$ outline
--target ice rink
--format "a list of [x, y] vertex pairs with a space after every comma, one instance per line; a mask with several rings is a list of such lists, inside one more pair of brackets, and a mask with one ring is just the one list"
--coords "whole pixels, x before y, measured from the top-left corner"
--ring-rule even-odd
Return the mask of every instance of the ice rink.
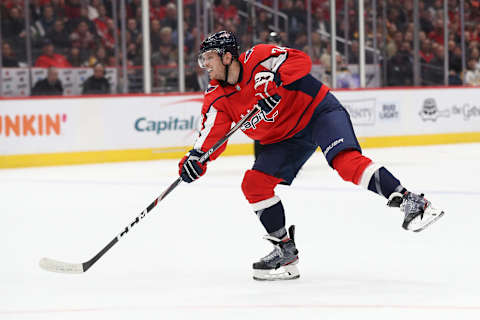
[[395, 319], [480, 319], [480, 143], [439, 146], [375, 149], [365, 149], [364, 153], [385, 166], [399, 178], [404, 186], [414, 192], [424, 192], [434, 205], [447, 211], [445, 216], [425, 231], [418, 233], [404, 231], [401, 227], [403, 217], [399, 210], [386, 207], [386, 199], [345, 182], [328, 166], [320, 153], [316, 153], [303, 169], [291, 187], [280, 186], [276, 189], [285, 206], [288, 225], [295, 224], [297, 228], [297, 246], [300, 251], [300, 279], [280, 282], [257, 282], [252, 279], [251, 263], [270, 252], [271, 244], [261, 238], [265, 232], [239, 189], [244, 171], [252, 166], [254, 156], [224, 157], [210, 164], [206, 176], [192, 184], [181, 184], [86, 273], [78, 275], [48, 273], [39, 268], [38, 262], [43, 256], [78, 263], [89, 259], [101, 249], [178, 177], [176, 160], [0, 170], [0, 206], [1, 210], [0, 319], [320, 319], [390, 320]]

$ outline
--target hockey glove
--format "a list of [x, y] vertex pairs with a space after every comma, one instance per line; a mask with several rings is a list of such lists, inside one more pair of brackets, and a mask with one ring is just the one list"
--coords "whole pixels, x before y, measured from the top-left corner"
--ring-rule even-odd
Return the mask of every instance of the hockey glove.
[[271, 96], [276, 93], [278, 87], [281, 85], [281, 81], [279, 73], [275, 73], [270, 71], [262, 71], [255, 74], [255, 83], [254, 87], [257, 97], [259, 93], [265, 96]]
[[254, 84], [255, 94], [258, 99], [258, 104], [263, 111], [268, 114], [280, 103], [281, 97], [280, 95], [276, 93], [279, 85], [281, 85], [281, 81], [279, 73], [274, 73], [270, 71], [260, 71], [255, 76], [255, 86]]
[[190, 183], [201, 177], [207, 170], [207, 166], [206, 162], [202, 164], [199, 161], [200, 157], [205, 153], [200, 150], [192, 149], [183, 157], [179, 164], [179, 174], [184, 182]]

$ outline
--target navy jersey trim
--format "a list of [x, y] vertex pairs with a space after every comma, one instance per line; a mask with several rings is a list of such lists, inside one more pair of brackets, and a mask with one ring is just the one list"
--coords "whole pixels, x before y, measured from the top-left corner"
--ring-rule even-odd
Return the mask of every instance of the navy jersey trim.
[[300, 91], [314, 98], [318, 95], [318, 93], [323, 85], [320, 81], [315, 78], [310, 74], [307, 74], [307, 75], [295, 81], [290, 84], [284, 86], [285, 89], [293, 91]]

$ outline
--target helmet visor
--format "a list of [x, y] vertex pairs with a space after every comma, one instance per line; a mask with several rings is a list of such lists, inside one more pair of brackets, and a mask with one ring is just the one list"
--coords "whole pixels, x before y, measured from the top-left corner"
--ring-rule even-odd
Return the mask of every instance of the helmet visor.
[[219, 53], [219, 50], [217, 49], [213, 49], [200, 53], [198, 56], [197, 60], [200, 67], [200, 68], [205, 69], [208, 63], [213, 61]]

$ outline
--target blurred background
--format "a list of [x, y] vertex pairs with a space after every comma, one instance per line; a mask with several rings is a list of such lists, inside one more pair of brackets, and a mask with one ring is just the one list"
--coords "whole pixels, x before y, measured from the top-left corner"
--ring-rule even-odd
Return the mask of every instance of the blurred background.
[[[307, 51], [314, 63], [312, 73], [333, 88], [413, 86], [468, 86], [480, 84], [480, 1], [470, 0], [367, 0], [363, 1], [343, 0], [143, 0], [2, 0], [0, 7], [1, 25], [0, 96], [9, 97], [36, 95], [62, 95], [177, 92], [204, 91], [209, 79], [196, 64], [199, 43], [210, 33], [225, 29], [233, 32], [239, 37], [242, 52], [257, 44], [275, 40], [277, 44]], [[275, 37], [269, 37], [272, 32], [276, 33]]]

